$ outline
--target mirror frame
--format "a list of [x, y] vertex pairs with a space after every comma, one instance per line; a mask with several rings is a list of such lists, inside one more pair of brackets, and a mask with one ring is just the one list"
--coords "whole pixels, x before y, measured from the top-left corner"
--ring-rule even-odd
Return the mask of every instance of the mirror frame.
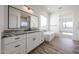
[[[9, 20], [11, 19], [9, 19], [10, 7], [20, 11], [28, 14], [33, 16], [38, 17], [38, 21], [39, 21], [39, 17], [37, 16], [24, 11], [15, 7], [8, 5], [8, 29], [23, 29], [21, 28], [10, 28], [9, 25]], [[30, 21], [29, 23], [29, 27], [31, 27], [30, 25]], [[24, 4], [23, 6], [25, 6]], [[37, 25], [39, 26], [39, 24]], [[38, 27], [38, 28], [39, 28], [40, 27]], [[31, 28], [29, 28], [29, 29], [30, 29]]]

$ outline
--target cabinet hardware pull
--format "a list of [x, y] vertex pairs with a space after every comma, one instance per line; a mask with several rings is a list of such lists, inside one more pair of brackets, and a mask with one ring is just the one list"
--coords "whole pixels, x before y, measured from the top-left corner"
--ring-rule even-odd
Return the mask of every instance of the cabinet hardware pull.
[[33, 38], [33, 41], [37, 40], [35, 39], [37, 38]]
[[14, 47], [16, 48], [20, 46], [21, 45], [17, 45], [17, 46]]
[[17, 38], [14, 39], [16, 40], [17, 39], [21, 39], [19, 37]]

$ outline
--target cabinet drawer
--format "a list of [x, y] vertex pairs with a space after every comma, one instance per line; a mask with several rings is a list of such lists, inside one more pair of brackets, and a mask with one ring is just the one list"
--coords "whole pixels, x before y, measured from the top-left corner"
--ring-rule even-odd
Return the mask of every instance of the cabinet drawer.
[[25, 51], [24, 50], [21, 50], [17, 51], [13, 51], [12, 54], [25, 54]]
[[17, 51], [19, 53], [18, 51], [24, 51], [23, 54], [25, 51], [25, 40], [21, 40], [16, 42], [15, 42], [11, 44], [7, 45], [4, 46], [4, 53], [13, 53], [13, 51]]
[[40, 35], [42, 33], [40, 32], [37, 32], [33, 33], [27, 34], [27, 37], [35, 37]]
[[25, 54], [25, 51], [24, 50], [20, 50], [18, 51], [17, 51], [5, 52], [5, 54]]
[[13, 42], [20, 40], [22, 40], [26, 38], [25, 35], [20, 35], [18, 36], [10, 37], [3, 39], [3, 43], [6, 44]]

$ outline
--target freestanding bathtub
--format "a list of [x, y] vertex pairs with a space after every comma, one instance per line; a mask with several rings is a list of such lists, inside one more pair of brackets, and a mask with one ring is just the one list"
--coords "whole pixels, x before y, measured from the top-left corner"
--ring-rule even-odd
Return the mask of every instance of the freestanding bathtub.
[[50, 31], [46, 31], [48, 32], [44, 32], [44, 39], [49, 42], [54, 39], [55, 35], [55, 33]]

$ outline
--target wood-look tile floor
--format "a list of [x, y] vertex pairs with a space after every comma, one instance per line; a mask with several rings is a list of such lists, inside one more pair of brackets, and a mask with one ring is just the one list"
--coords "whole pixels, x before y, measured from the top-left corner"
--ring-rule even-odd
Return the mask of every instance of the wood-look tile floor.
[[49, 43], [45, 42], [38, 47], [29, 53], [32, 54], [78, 54], [79, 52], [79, 42], [78, 41], [74, 41], [70, 39], [64, 38], [56, 38], [54, 39], [50, 42]]

